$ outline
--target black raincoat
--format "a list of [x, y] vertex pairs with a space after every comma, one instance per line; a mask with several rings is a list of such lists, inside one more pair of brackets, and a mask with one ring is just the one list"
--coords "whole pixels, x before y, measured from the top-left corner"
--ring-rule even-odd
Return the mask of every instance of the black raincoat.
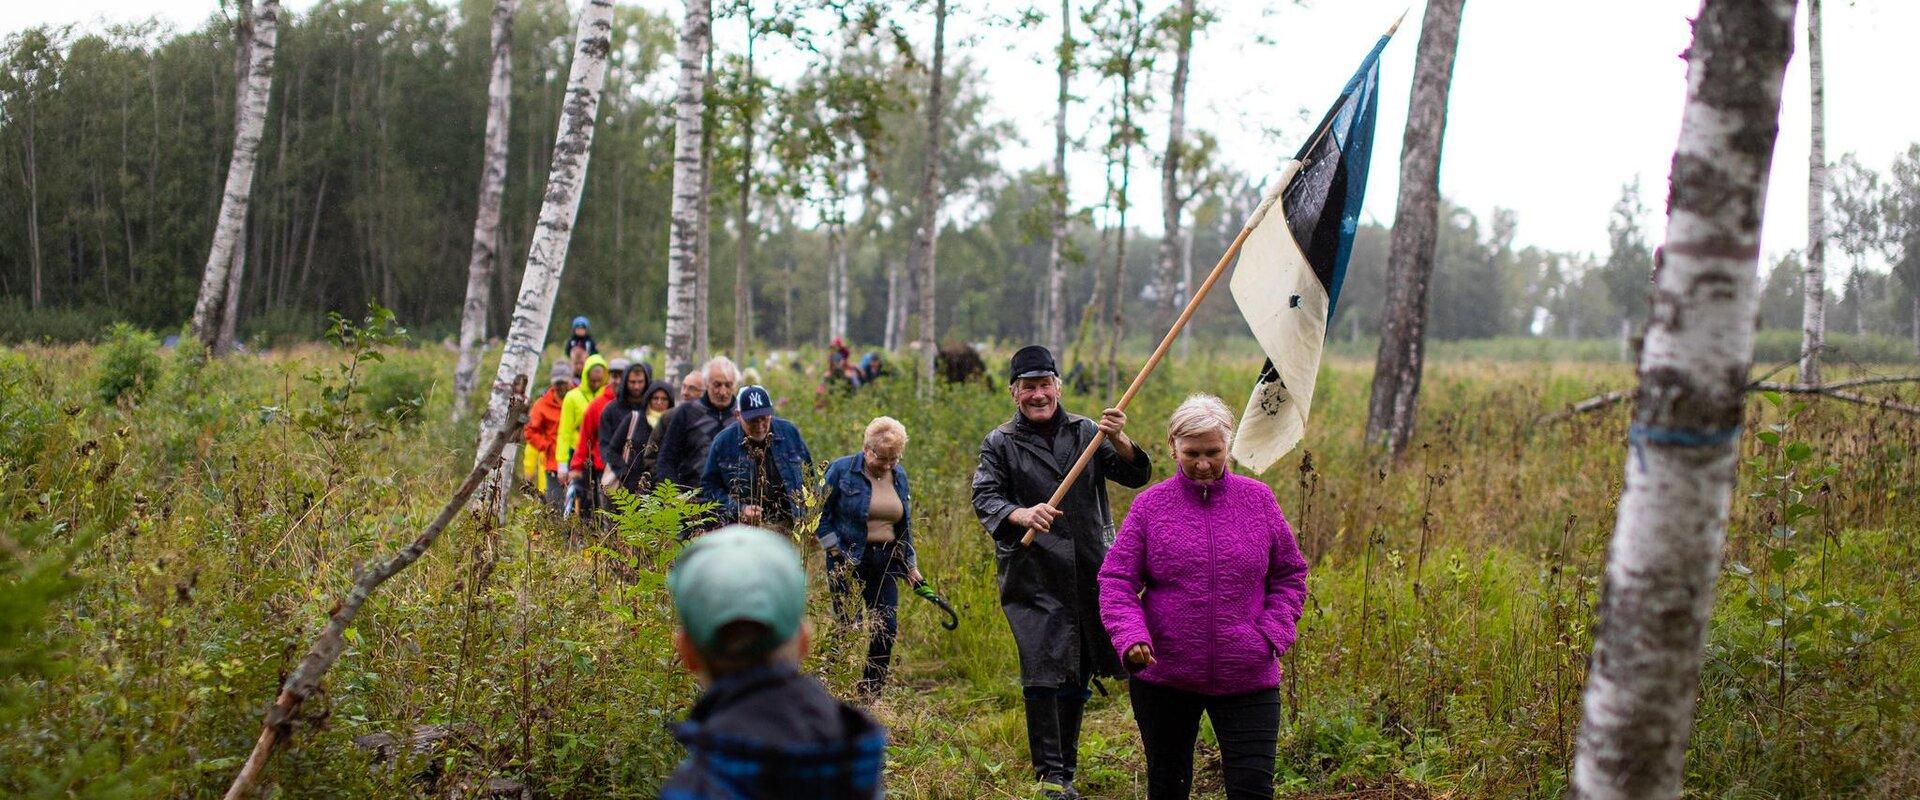
[[1151, 480], [1151, 463], [1144, 449], [1136, 444], [1132, 461], [1122, 459], [1110, 441], [1105, 442], [1058, 507], [1063, 514], [1054, 521], [1050, 532], [1037, 534], [1031, 546], [1021, 547], [1020, 540], [1025, 530], [1007, 519], [1013, 511], [1047, 501], [1098, 430], [1093, 420], [1059, 410], [1050, 424], [1035, 424], [1016, 411], [1013, 419], [989, 433], [981, 445], [978, 467], [971, 482], [975, 513], [994, 540], [1000, 598], [1019, 652], [1023, 687], [1062, 686], [1081, 682], [1083, 662], [1095, 677], [1121, 675], [1119, 662], [1100, 618], [1096, 575], [1116, 535], [1105, 486], [1107, 480], [1137, 489]]

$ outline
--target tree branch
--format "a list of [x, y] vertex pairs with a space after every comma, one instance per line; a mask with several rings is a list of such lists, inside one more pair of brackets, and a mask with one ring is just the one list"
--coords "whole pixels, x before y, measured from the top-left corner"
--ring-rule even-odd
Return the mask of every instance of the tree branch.
[[[1920, 383], [1920, 375], [1903, 376], [1880, 376], [1856, 378], [1820, 384], [1794, 384], [1760, 380], [1748, 383], [1747, 391], [1772, 391], [1781, 393], [1818, 395], [1886, 410], [1920, 416], [1920, 406], [1886, 398], [1876, 398], [1843, 390], [1859, 387], [1903, 383]], [[1634, 397], [1635, 390], [1616, 390], [1591, 397], [1568, 405], [1565, 409], [1539, 417], [1540, 422], [1560, 421], [1578, 414], [1604, 409]]]
[[319, 688], [320, 680], [338, 658], [344, 648], [344, 633], [375, 589], [419, 559], [457, 515], [498, 462], [505, 445], [520, 438], [527, 420], [526, 375], [519, 375], [514, 382], [507, 424], [488, 446], [484, 456], [476, 462], [456, 492], [429, 525], [413, 542], [358, 576], [344, 601], [332, 612], [328, 624], [287, 679], [273, 706], [268, 709], [259, 740], [225, 795], [226, 800], [239, 800], [258, 777], [275, 743], [288, 731], [295, 710]]

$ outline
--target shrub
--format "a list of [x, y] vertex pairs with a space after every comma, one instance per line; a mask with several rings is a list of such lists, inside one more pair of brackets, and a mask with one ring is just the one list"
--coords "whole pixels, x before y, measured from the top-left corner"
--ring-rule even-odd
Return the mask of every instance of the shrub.
[[96, 341], [112, 321], [111, 311], [104, 309], [84, 309], [44, 307], [40, 309], [31, 309], [17, 298], [0, 301], [0, 342], [17, 343], [67, 343]]
[[363, 408], [369, 414], [382, 419], [400, 423], [418, 421], [420, 411], [432, 390], [435, 382], [433, 376], [418, 365], [383, 362], [371, 366], [364, 383]]
[[158, 354], [158, 341], [149, 333], [124, 323], [117, 323], [109, 330], [106, 342], [102, 345], [96, 383], [97, 396], [102, 403], [112, 405], [124, 397], [136, 403], [145, 392], [155, 386], [161, 374], [161, 360]]

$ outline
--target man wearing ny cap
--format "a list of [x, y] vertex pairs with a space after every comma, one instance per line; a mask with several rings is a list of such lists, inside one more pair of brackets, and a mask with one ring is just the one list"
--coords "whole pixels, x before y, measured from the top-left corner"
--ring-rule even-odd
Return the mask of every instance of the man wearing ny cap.
[[[1036, 344], [1017, 351], [1011, 359], [1009, 393], [1016, 406], [1015, 415], [984, 437], [972, 483], [972, 498], [977, 517], [994, 540], [1000, 600], [1018, 648], [1031, 758], [1041, 793], [1048, 798], [1078, 798], [1073, 787], [1081, 722], [1092, 677], [1120, 675], [1120, 664], [1099, 615], [1097, 573], [1115, 536], [1105, 485], [1108, 480], [1137, 489], [1151, 479], [1151, 462], [1122, 431], [1127, 416], [1117, 408], [1104, 409], [1099, 422], [1066, 412], [1060, 405], [1061, 383], [1053, 355]], [[1083, 473], [1056, 507], [1047, 502], [1098, 430], [1108, 435]], [[1030, 546], [1020, 540], [1029, 528], [1037, 532]]]
[[667, 582], [679, 622], [673, 642], [680, 659], [695, 674], [704, 691], [687, 718], [673, 732], [688, 754], [661, 788], [661, 800], [699, 800], [727, 798], [791, 798], [795, 800], [866, 800], [882, 797], [885, 734], [879, 725], [860, 711], [830, 696], [819, 682], [798, 672], [809, 645], [810, 629], [803, 616], [808, 582], [798, 554], [785, 538], [765, 530], [735, 524], [689, 543], [669, 572]]
[[702, 499], [717, 504], [722, 519], [787, 531], [799, 517], [804, 502], [805, 468], [813, 462], [808, 447], [793, 423], [775, 416], [772, 398], [763, 386], [748, 386], [738, 394], [739, 421], [722, 430], [713, 440], [702, 475]]

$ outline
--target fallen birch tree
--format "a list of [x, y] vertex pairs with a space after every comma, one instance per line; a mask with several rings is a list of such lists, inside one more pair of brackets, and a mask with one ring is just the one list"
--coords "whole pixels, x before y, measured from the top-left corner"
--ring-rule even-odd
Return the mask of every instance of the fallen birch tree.
[[224, 796], [228, 800], [238, 800], [258, 778], [275, 744], [286, 737], [298, 708], [319, 689], [320, 682], [345, 649], [345, 632], [367, 601], [381, 585], [419, 560], [462, 509], [499, 461], [504, 448], [522, 435], [528, 414], [527, 377], [520, 374], [512, 383], [512, 400], [507, 413], [508, 425], [493, 437], [460, 486], [422, 533], [405, 547], [358, 574], [351, 589], [330, 615], [327, 625], [285, 681], [275, 703], [268, 709], [256, 744]]

